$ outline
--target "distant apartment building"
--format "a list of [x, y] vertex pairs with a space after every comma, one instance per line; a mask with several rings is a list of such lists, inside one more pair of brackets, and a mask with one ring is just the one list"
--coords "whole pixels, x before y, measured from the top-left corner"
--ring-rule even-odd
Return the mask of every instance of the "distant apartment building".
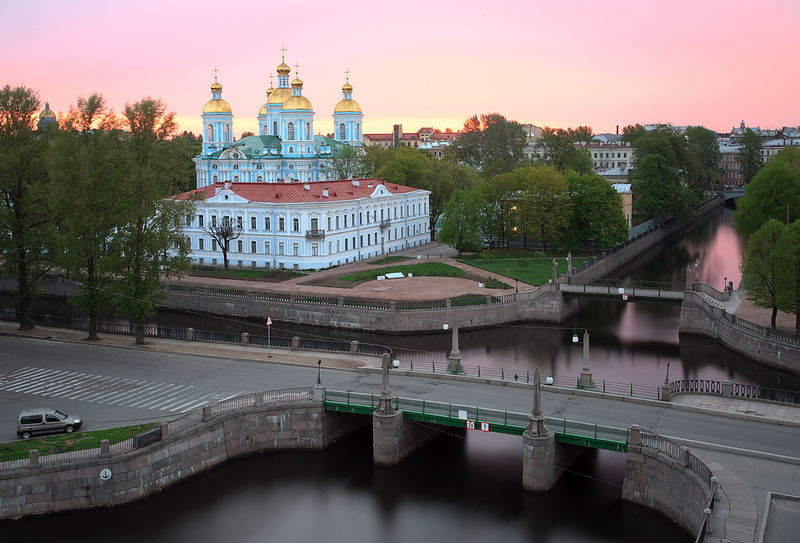
[[601, 143], [592, 141], [592, 143], [580, 145], [577, 147], [585, 149], [589, 152], [592, 163], [592, 167], [595, 172], [600, 172], [611, 169], [618, 168], [626, 168], [632, 165], [634, 149], [630, 144], [620, 142], [616, 143]]
[[441, 159], [442, 153], [441, 148], [450, 144], [458, 137], [459, 133], [448, 130], [443, 132], [432, 127], [423, 127], [412, 133], [405, 133], [401, 124], [395, 124], [391, 133], [379, 133], [363, 134], [364, 146], [377, 146], [385, 148], [397, 148], [401, 147], [422, 148]]

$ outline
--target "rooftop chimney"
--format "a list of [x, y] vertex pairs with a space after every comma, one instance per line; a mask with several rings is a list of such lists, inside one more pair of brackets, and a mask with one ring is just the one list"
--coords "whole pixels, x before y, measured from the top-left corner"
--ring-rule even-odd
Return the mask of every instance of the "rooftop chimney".
[[324, 197], [328, 197], [329, 193], [328, 192], [328, 188], [324, 188], [322, 191], [322, 196]]
[[352, 180], [351, 182], [353, 187], [354, 186], [356, 187], [360, 186], [360, 181], [356, 180]]
[[231, 182], [229, 181], [225, 181], [224, 185], [224, 189], [228, 190], [229, 189], [231, 188]]

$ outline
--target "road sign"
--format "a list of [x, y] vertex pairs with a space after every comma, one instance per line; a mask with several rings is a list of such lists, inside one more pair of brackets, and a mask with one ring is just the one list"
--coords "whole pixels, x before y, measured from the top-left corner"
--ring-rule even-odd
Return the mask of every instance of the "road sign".
[[490, 430], [490, 424], [487, 422], [481, 422], [480, 425], [480, 431], [487, 432], [491, 431]]
[[272, 324], [271, 317], [268, 316], [266, 323], [267, 326], [271, 326]]
[[475, 421], [471, 420], [467, 420], [466, 423], [466, 429], [470, 430], [474, 430], [476, 428], [476, 424]]
[[101, 470], [99, 474], [99, 478], [104, 481], [106, 481], [110, 479], [112, 475], [112, 471], [107, 468], [105, 468]]
[[623, 300], [626, 301], [630, 298], [629, 297], [628, 294], [623, 294], [622, 297]]

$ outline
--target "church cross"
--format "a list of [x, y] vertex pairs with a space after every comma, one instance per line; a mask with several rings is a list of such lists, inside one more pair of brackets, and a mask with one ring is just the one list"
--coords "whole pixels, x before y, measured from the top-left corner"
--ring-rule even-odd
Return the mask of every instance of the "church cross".
[[300, 78], [299, 77], [299, 63], [295, 63], [295, 67], [296, 77]]
[[349, 74], [351, 73], [349, 69], [350, 68], [347, 68], [344, 73], [346, 74], [346, 80], [349, 84]]
[[286, 49], [285, 46], [282, 45], [281, 49], [280, 49], [282, 53], [282, 61], [286, 60], [285, 59], [285, 53]]
[[217, 81], [217, 75], [218, 71], [219, 71], [217, 67], [215, 66], [213, 69], [215, 81]]

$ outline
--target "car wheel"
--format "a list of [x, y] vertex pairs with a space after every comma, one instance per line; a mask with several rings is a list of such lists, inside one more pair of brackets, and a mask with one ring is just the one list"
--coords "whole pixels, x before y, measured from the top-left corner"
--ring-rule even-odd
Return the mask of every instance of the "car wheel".
[[74, 430], [73, 426], [71, 425], [67, 425], [64, 430], [67, 433], [72, 433]]
[[26, 431], [21, 434], [21, 437], [24, 439], [30, 439], [32, 435], [31, 432]]

